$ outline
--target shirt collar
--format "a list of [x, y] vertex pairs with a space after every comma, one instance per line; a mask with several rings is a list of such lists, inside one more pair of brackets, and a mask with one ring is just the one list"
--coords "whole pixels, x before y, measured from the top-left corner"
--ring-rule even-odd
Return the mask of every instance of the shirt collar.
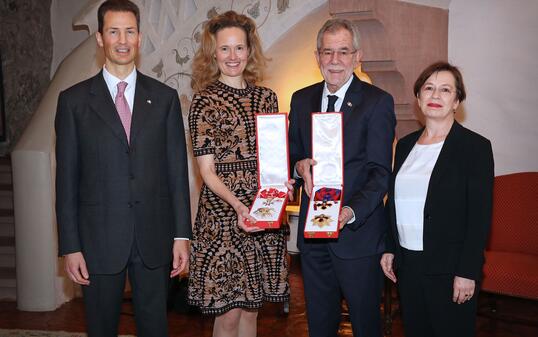
[[131, 73], [124, 79], [120, 79], [109, 72], [106, 68], [106, 66], [103, 66], [103, 76], [109, 90], [114, 96], [117, 91], [117, 84], [122, 81], [127, 83], [126, 91], [131, 89], [135, 87], [137, 76], [136, 66], [134, 67]]
[[330, 93], [330, 92], [327, 87], [327, 83], [325, 82], [324, 81], [323, 98], [326, 99], [327, 95], [337, 95], [339, 100], [343, 100], [348, 89], [351, 84], [352, 81], [354, 76], [352, 74], [346, 83], [341, 87], [334, 93]]

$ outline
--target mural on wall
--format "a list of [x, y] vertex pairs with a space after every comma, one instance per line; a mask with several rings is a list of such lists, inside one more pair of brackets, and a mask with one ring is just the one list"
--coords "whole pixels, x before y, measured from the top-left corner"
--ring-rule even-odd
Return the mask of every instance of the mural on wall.
[[[271, 11], [272, 4], [270, 0], [262, 1], [259, 0], [252, 3], [244, 4], [242, 9], [234, 7], [234, 1], [232, 0], [229, 7], [216, 6], [212, 6], [206, 13], [207, 20], [201, 22], [197, 24], [189, 37], [185, 37], [178, 41], [178, 47], [171, 50], [174, 57], [172, 59], [182, 70], [186, 64], [190, 66], [190, 62], [193, 57], [200, 42], [204, 24], [208, 20], [221, 13], [227, 10], [232, 9], [248, 16], [255, 20], [259, 29], [265, 24]], [[162, 57], [159, 61], [151, 70], [157, 78], [162, 79], [164, 83], [179, 89], [182, 76], [191, 77], [189, 71], [177, 71], [167, 76], [164, 70], [164, 63]], [[289, 6], [289, 0], [277, 0], [277, 14], [283, 14]]]
[[142, 47], [142, 70], [179, 91], [181, 103], [185, 113], [190, 103], [192, 92], [190, 86], [192, 61], [200, 42], [204, 23], [215, 16], [229, 10], [234, 10], [250, 17], [255, 21], [259, 30], [278, 20], [278, 16], [285, 16], [289, 8], [294, 5], [293, 0], [267, 0], [243, 1], [239, 0], [203, 1], [184, 0], [184, 1], [155, 0], [139, 3], [147, 19], [142, 30], [145, 35], [145, 40]]

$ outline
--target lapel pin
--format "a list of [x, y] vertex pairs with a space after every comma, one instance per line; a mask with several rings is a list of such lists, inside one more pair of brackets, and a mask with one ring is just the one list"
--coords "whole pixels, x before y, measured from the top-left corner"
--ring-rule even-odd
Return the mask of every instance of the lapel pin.
[[149, 99], [148, 98], [146, 102], [149, 104], [152, 104], [152, 101]]
[[348, 107], [352, 107], [352, 103], [348, 101], [347, 104]]

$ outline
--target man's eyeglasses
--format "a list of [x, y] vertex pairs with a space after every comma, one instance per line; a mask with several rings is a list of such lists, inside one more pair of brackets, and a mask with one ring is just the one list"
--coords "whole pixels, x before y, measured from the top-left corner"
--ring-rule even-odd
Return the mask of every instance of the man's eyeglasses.
[[357, 50], [339, 49], [341, 50], [324, 49], [322, 50], [318, 50], [318, 53], [321, 58], [326, 59], [332, 59], [333, 55], [335, 55], [336, 54], [339, 59], [347, 59], [357, 52]]

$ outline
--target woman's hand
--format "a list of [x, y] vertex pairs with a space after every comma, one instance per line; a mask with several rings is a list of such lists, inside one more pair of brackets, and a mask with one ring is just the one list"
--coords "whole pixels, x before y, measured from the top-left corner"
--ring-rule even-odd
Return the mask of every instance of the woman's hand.
[[387, 278], [388, 278], [395, 283], [397, 282], [397, 279], [394, 272], [393, 267], [394, 254], [390, 253], [384, 253], [381, 258], [380, 263], [384, 273]]
[[238, 205], [233, 208], [235, 209], [237, 216], [238, 226], [243, 230], [246, 232], [255, 232], [263, 230], [264, 229], [254, 226], [256, 223], [256, 219], [249, 214], [249, 209], [243, 203], [239, 203]]
[[453, 285], [453, 302], [461, 304], [471, 299], [474, 294], [475, 288], [475, 281], [471, 279], [463, 278], [455, 275]]
[[288, 190], [288, 197], [289, 201], [294, 201], [294, 188], [295, 180], [293, 179], [291, 179], [284, 183], [286, 187]]

